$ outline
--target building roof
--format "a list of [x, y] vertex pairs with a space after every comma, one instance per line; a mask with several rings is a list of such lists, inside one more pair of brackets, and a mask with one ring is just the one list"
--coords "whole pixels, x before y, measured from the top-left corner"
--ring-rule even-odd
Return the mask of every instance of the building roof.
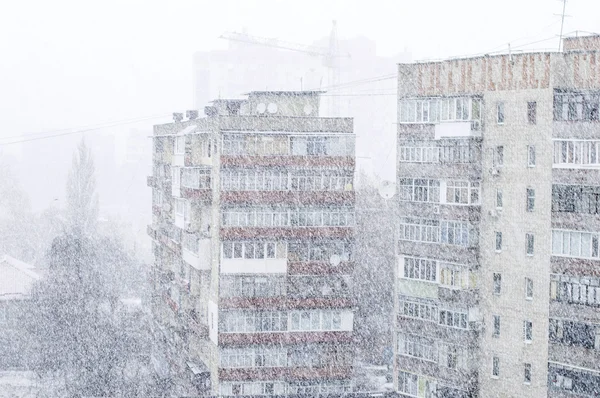
[[7, 255], [3, 255], [0, 259], [0, 301], [9, 300], [15, 300], [24, 299], [28, 297], [34, 282], [40, 279], [41, 275], [34, 271], [36, 267], [16, 259]]

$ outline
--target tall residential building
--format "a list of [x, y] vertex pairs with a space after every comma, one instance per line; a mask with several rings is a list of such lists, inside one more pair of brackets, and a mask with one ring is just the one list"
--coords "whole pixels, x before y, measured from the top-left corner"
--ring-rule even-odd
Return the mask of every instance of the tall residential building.
[[154, 292], [153, 309], [157, 322], [156, 334], [165, 344], [155, 350], [154, 360], [157, 370], [167, 379], [168, 373], [192, 381], [186, 394], [255, 395], [307, 394], [347, 391], [351, 389], [353, 321], [352, 286], [350, 276], [353, 268], [355, 139], [352, 118], [318, 118], [320, 92], [250, 92], [246, 100], [216, 100], [205, 109], [206, 117], [197, 118], [197, 112], [174, 115], [175, 123], [154, 126], [154, 171], [148, 182], [153, 188], [153, 222], [147, 229], [154, 242]]
[[565, 38], [562, 52], [541, 52], [499, 55], [399, 65], [398, 86], [398, 209], [395, 335], [395, 384], [402, 397], [585, 397], [600, 394], [600, 256], [599, 252], [600, 208], [600, 36]]

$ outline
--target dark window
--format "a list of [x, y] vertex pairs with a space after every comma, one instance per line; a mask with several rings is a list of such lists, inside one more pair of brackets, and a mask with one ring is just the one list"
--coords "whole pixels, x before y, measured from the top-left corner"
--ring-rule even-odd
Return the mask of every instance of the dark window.
[[526, 240], [527, 254], [529, 255], [533, 255], [534, 253], [534, 235], [530, 233], [527, 233], [526, 236]]
[[534, 167], [536, 163], [536, 157], [535, 146], [529, 145], [528, 148], [528, 167]]
[[501, 251], [502, 249], [502, 232], [496, 232], [495, 235], [496, 239], [495, 244], [495, 250], [497, 251]]
[[504, 103], [503, 102], [499, 102], [497, 105], [497, 123], [499, 124], [503, 124], [505, 120], [504, 105]]
[[525, 363], [524, 366], [524, 382], [526, 383], [530, 383], [531, 381], [531, 364], [527, 363]]
[[523, 325], [523, 329], [524, 337], [525, 341], [532, 341], [532, 337], [533, 333], [532, 328], [532, 322], [530, 321], [524, 321]]
[[525, 294], [527, 299], [533, 298], [533, 280], [529, 278], [525, 278]]
[[537, 108], [537, 103], [535, 102], [528, 102], [527, 105], [527, 113], [528, 123], [531, 124], [536, 124]]
[[498, 315], [493, 315], [493, 331], [492, 336], [495, 337], [499, 337], [500, 333], [500, 316]]
[[527, 196], [526, 208], [528, 212], [532, 212], [534, 210], [535, 204], [535, 190], [531, 188], [527, 188], [526, 192]]
[[494, 356], [493, 359], [492, 371], [492, 375], [497, 377], [499, 376], [500, 368], [499, 370], [500, 364], [499, 357]]
[[590, 186], [558, 185], [553, 185], [552, 198], [552, 210], [556, 212], [572, 212], [588, 214], [600, 214], [600, 187]]
[[503, 206], [503, 195], [502, 190], [498, 189], [497, 192], [496, 203], [496, 207], [498, 208], [502, 208]]
[[503, 146], [497, 146], [494, 151], [493, 164], [495, 167], [499, 167], [503, 166], [504, 162], [503, 163], [504, 157], [504, 150]]
[[493, 286], [494, 294], [495, 294], [499, 295], [501, 292], [501, 274], [497, 273], [494, 273], [493, 276]]

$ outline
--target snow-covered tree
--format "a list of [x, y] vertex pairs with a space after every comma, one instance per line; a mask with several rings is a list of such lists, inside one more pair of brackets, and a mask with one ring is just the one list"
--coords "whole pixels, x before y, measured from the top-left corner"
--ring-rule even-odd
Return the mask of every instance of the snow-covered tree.
[[68, 175], [67, 186], [67, 210], [69, 225], [73, 232], [77, 234], [93, 234], [96, 227], [98, 216], [98, 197], [96, 191], [95, 169], [93, 157], [90, 149], [87, 148], [83, 138], [78, 147], [77, 152], [73, 155], [72, 168]]

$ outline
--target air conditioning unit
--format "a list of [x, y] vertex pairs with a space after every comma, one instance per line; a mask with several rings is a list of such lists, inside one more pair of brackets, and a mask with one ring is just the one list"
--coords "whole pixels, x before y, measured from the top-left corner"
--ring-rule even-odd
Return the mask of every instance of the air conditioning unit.
[[492, 167], [490, 170], [490, 174], [493, 176], [498, 176], [500, 173], [500, 169], [496, 167]]
[[183, 119], [183, 113], [173, 113], [173, 120], [176, 122], [181, 122]]

